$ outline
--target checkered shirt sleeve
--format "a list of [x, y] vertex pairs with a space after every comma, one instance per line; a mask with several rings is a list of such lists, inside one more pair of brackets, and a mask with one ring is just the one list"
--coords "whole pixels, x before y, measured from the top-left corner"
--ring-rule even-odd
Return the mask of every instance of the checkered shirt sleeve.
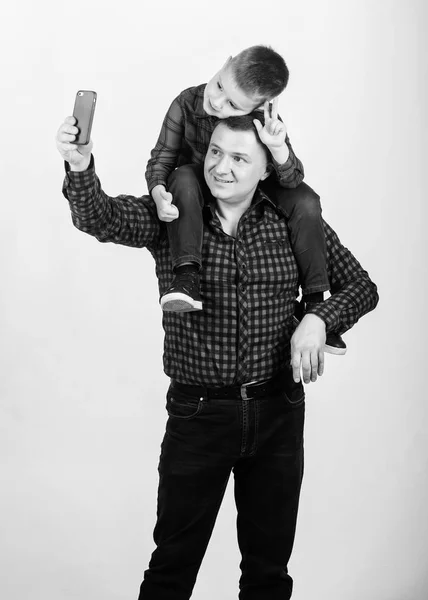
[[77, 229], [94, 236], [101, 242], [111, 242], [128, 246], [141, 248], [146, 247], [150, 248], [157, 244], [161, 231], [161, 225], [156, 216], [156, 210], [153, 200], [147, 196], [140, 198], [128, 195], [121, 195], [115, 198], [108, 196], [101, 188], [100, 182], [95, 172], [95, 165], [93, 155], [87, 171], [79, 172], [73, 172], [69, 170], [69, 164], [65, 163], [66, 174], [63, 185], [63, 194], [69, 203], [73, 223]]
[[335, 331], [341, 334], [351, 328], [364, 315], [375, 308], [378, 301], [377, 287], [372, 282], [367, 272], [349, 250], [343, 246], [334, 230], [324, 221], [324, 228], [326, 240], [328, 274], [331, 287], [331, 296], [322, 303], [312, 306], [307, 312], [315, 314], [325, 321], [327, 331]]

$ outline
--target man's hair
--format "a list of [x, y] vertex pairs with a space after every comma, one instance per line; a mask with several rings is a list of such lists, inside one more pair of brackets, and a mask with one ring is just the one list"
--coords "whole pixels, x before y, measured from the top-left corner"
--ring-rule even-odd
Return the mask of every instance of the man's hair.
[[270, 100], [279, 95], [285, 88], [288, 82], [289, 76], [289, 72], [286, 64], [283, 58], [269, 46], [257, 45], [243, 50], [239, 54], [232, 58], [231, 65], [235, 82], [244, 93], [250, 96], [255, 96], [262, 102], [266, 100]]
[[272, 157], [268, 148], [260, 139], [258, 132], [254, 124], [254, 119], [259, 120], [263, 127], [265, 122], [263, 112], [261, 111], [254, 111], [248, 114], [237, 116], [232, 116], [225, 119], [219, 119], [215, 126], [213, 132], [219, 125], [224, 125], [229, 129], [233, 131], [252, 131], [254, 134], [258, 143], [264, 150], [268, 164], [272, 163]]

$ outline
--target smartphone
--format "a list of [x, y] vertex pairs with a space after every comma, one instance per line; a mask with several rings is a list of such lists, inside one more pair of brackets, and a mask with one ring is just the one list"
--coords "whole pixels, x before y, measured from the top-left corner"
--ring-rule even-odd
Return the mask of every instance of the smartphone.
[[79, 130], [76, 139], [73, 143], [79, 145], [85, 145], [89, 143], [90, 139], [91, 131], [97, 96], [96, 92], [87, 90], [79, 90], [76, 95], [75, 103], [73, 112], [73, 116], [77, 119], [75, 124]]

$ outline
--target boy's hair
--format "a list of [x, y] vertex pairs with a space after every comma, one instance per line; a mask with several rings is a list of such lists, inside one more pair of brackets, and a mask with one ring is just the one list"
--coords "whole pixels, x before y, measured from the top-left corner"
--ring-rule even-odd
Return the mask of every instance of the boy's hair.
[[265, 144], [261, 141], [257, 130], [253, 121], [255, 119], [259, 120], [263, 127], [265, 122], [263, 112], [261, 111], [254, 111], [248, 114], [237, 116], [232, 116], [225, 119], [219, 119], [215, 126], [213, 132], [219, 125], [224, 125], [229, 129], [233, 131], [253, 131], [257, 141], [264, 150], [268, 164], [272, 163], [272, 158], [269, 150]]
[[243, 50], [239, 54], [232, 58], [231, 65], [235, 81], [242, 91], [248, 95], [257, 97], [261, 102], [272, 99], [280, 94], [285, 88], [288, 82], [289, 76], [289, 72], [286, 64], [283, 58], [269, 46], [257, 45]]

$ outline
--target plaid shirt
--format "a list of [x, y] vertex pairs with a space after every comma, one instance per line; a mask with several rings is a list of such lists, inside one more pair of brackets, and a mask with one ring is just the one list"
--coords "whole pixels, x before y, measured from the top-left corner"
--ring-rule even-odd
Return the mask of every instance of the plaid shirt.
[[[161, 131], [155, 147], [151, 152], [151, 157], [147, 164], [146, 177], [149, 193], [156, 185], [160, 184], [166, 187], [168, 178], [174, 169], [184, 164], [202, 164], [213, 132], [218, 119], [207, 114], [203, 108], [203, 97], [206, 84], [184, 90], [173, 102], [164, 119]], [[283, 165], [279, 165], [276, 161], [272, 161], [279, 184], [284, 187], [295, 188], [302, 182], [304, 175], [303, 165], [295, 155], [287, 135], [286, 140], [289, 151], [289, 158]]]
[[[221, 386], [271, 378], [290, 358], [290, 340], [293, 330], [294, 301], [298, 288], [298, 271], [289, 240], [286, 223], [273, 204], [262, 192], [258, 190], [251, 205], [240, 220], [236, 238], [225, 234], [212, 204], [205, 207], [204, 222], [203, 265], [201, 284], [204, 305], [202, 311], [183, 313], [163, 312], [163, 326], [165, 331], [164, 354], [164, 370], [167, 375], [183, 383]], [[74, 225], [82, 231], [94, 236], [101, 242], [111, 242], [139, 248], [147, 247], [155, 259], [160, 295], [169, 286], [171, 274], [169, 247], [165, 224], [158, 220], [154, 202], [148, 195], [141, 198], [125, 195], [112, 198], [103, 193], [92, 162], [86, 172], [67, 172], [62, 190], [69, 203]], [[354, 256], [342, 245], [334, 231], [325, 223], [330, 279], [334, 295], [312, 310], [325, 321], [328, 329], [333, 328], [341, 333], [353, 326], [360, 317], [374, 308], [378, 300], [377, 289]]]

